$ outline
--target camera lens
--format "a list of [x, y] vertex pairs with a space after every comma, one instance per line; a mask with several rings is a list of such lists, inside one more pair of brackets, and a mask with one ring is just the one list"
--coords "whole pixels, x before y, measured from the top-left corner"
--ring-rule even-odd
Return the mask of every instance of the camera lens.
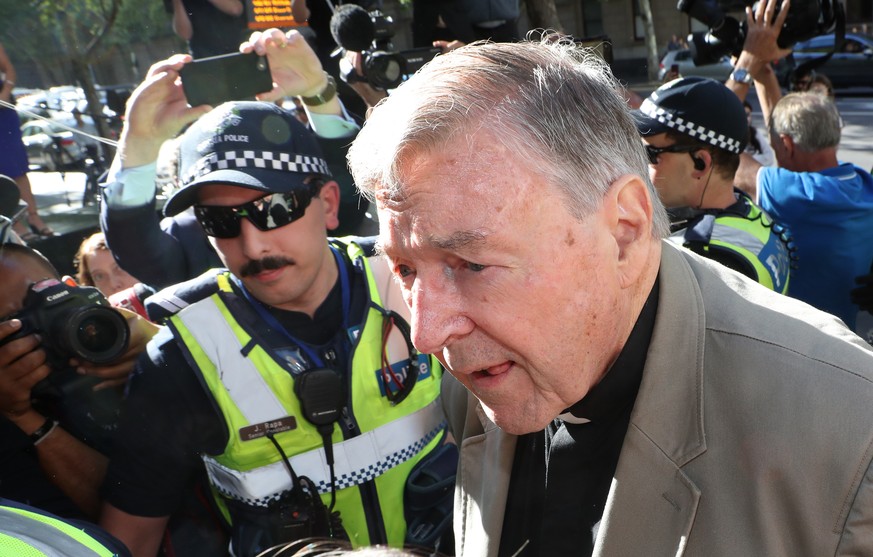
[[70, 319], [65, 329], [65, 337], [70, 351], [80, 358], [98, 364], [111, 362], [119, 357], [127, 350], [130, 332], [127, 323], [120, 313], [109, 307], [95, 305], [83, 309], [75, 313]]
[[392, 89], [397, 87], [402, 82], [404, 72], [403, 59], [394, 53], [378, 52], [372, 55], [367, 61], [364, 73], [374, 86], [384, 89]]
[[89, 351], [98, 352], [102, 352], [112, 347], [117, 341], [119, 332], [111, 327], [103, 318], [96, 316], [91, 316], [79, 323], [77, 336], [82, 346]]

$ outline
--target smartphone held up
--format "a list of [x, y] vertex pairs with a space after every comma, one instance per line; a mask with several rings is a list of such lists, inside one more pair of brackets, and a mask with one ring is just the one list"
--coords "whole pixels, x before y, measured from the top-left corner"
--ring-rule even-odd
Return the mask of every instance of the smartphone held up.
[[274, 87], [267, 58], [253, 53], [235, 53], [193, 60], [181, 68], [180, 73], [184, 93], [191, 107], [206, 104], [214, 107], [224, 102], [235, 100], [253, 100], [257, 94], [268, 92]]

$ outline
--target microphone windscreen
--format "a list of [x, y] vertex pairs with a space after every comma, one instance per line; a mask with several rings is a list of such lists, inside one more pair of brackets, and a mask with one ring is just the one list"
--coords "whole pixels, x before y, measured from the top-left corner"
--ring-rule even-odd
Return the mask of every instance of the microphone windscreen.
[[155, 293], [154, 289], [142, 283], [138, 283], [133, 286], [115, 293], [108, 297], [108, 301], [112, 307], [120, 307], [136, 313], [148, 320], [149, 318], [144, 302], [144, 300]]
[[337, 7], [330, 21], [330, 31], [332, 36], [337, 44], [347, 50], [359, 52], [366, 51], [370, 46], [375, 36], [375, 28], [368, 12], [357, 4], [345, 4]]
[[20, 192], [16, 182], [7, 176], [0, 174], [0, 215], [10, 218], [16, 214], [19, 210]]

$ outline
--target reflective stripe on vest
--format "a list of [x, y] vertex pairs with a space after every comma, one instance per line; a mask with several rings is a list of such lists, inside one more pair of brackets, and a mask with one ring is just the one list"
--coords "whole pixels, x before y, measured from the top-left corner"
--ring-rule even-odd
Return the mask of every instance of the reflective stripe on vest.
[[221, 363], [220, 378], [224, 386], [250, 424], [262, 423], [284, 417], [287, 413], [252, 361], [241, 354], [242, 347], [231, 326], [212, 299], [208, 299], [200, 302], [177, 315], [212, 362]]
[[33, 551], [38, 551], [48, 557], [52, 557], [61, 555], [65, 557], [110, 557], [116, 554], [112, 551], [107, 549], [83, 530], [56, 518], [25, 510], [6, 507], [0, 507], [0, 555], [35, 555]]
[[738, 229], [732, 226], [721, 224], [716, 220], [713, 229], [713, 238], [745, 249], [756, 255], [760, 253], [764, 247], [764, 243], [752, 234], [746, 231]]
[[[337, 490], [342, 489], [375, 479], [379, 475], [416, 455], [447, 427], [438, 399], [419, 411], [353, 438], [333, 445]], [[280, 461], [249, 471], [233, 470], [208, 457], [204, 457], [208, 472], [213, 483], [224, 495], [253, 504], [264, 506], [278, 493], [291, 489], [290, 477], [284, 462]], [[296, 475], [306, 476], [316, 483], [320, 493], [330, 493], [331, 485], [324, 450], [323, 448], [288, 458]]]

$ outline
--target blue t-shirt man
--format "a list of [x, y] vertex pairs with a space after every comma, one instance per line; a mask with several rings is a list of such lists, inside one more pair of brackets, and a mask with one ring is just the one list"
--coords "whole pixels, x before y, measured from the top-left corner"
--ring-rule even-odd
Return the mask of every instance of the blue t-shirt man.
[[794, 172], [781, 168], [763, 167], [759, 170], [757, 182], [759, 203], [775, 220], [789, 227], [796, 246], [797, 269], [792, 271], [788, 294], [842, 319], [850, 328], [854, 329], [858, 308], [851, 301], [849, 292], [855, 285], [854, 278], [869, 272], [873, 258], [873, 178], [871, 174], [851, 163], [843, 163], [838, 166], [817, 172]]

